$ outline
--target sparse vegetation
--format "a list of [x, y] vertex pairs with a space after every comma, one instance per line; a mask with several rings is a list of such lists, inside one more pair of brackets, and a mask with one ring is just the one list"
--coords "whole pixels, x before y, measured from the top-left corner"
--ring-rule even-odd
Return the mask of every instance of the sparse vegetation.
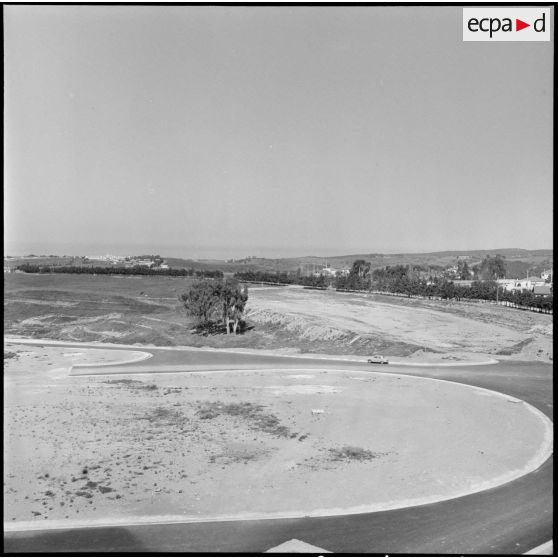
[[248, 446], [236, 445], [232, 445], [229, 447], [225, 448], [222, 452], [210, 455], [209, 463], [227, 464], [234, 463], [243, 463], [247, 464], [248, 462], [255, 461], [267, 453], [260, 449], [256, 449]]
[[336, 461], [368, 461], [380, 457], [380, 454], [355, 446], [344, 446], [340, 448], [331, 448], [329, 451], [331, 460]]
[[153, 391], [158, 390], [158, 386], [155, 384], [146, 384], [143, 382], [138, 380], [124, 379], [119, 379], [115, 380], [108, 380], [103, 383], [111, 384], [122, 385], [129, 387], [133, 389], [137, 389], [149, 391]]
[[519, 353], [522, 349], [528, 345], [533, 342], [534, 338], [528, 338], [510, 347], [501, 350], [496, 353], [497, 355], [508, 356]]
[[226, 404], [218, 401], [216, 402], [207, 402], [202, 405], [197, 413], [200, 419], [205, 420], [213, 419], [221, 415], [225, 415], [243, 418], [248, 421], [251, 428], [255, 430], [266, 432], [278, 437], [290, 437], [290, 430], [286, 427], [280, 424], [280, 420], [276, 416], [272, 414], [265, 413], [263, 405], [255, 405], [249, 402], [234, 403]]
[[181, 427], [190, 420], [181, 412], [175, 409], [171, 409], [160, 406], [152, 410], [151, 410], [145, 415], [138, 417], [141, 420], [146, 420], [150, 423], [173, 426], [177, 426]]

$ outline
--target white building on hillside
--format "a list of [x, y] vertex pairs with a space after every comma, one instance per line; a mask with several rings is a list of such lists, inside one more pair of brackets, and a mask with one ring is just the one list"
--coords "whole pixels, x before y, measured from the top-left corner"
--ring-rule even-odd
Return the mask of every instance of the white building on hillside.
[[498, 280], [498, 284], [504, 287], [505, 291], [533, 291], [535, 287], [541, 287], [546, 285], [545, 281], [539, 277], [535, 276], [531, 276], [524, 279], [502, 279]]
[[90, 256], [86, 256], [87, 259], [91, 260], [100, 261], [104, 261], [113, 263], [117, 263], [123, 261], [124, 257], [107, 254], [108, 255]]
[[134, 263], [134, 265], [145, 267], [149, 267], [149, 268], [155, 265], [155, 264], [156, 263], [151, 260], [144, 259], [142, 260], [136, 260]]

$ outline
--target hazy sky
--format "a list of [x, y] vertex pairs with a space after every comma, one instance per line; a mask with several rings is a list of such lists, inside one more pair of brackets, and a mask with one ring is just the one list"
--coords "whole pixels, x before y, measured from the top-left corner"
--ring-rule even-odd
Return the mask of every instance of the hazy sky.
[[292, 7], [22, 6], [4, 6], [5, 91], [5, 248], [56, 252], [56, 245], [97, 247], [107, 253], [116, 246], [135, 244], [169, 255], [197, 256], [290, 255], [482, 249], [499, 247], [552, 248], [552, 43], [482, 43], [462, 42], [462, 7]]

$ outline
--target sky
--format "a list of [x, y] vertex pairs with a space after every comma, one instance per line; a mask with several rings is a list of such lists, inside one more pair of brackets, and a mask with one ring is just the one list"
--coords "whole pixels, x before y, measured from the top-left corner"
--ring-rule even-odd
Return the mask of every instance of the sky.
[[4, 5], [5, 105], [4, 228], [6, 253], [127, 253], [143, 252], [186, 257], [214, 257], [332, 255], [378, 252], [422, 252], [513, 247], [532, 249], [552, 248], [552, 161], [553, 51], [551, 42], [462, 42], [462, 7], [172, 6]]

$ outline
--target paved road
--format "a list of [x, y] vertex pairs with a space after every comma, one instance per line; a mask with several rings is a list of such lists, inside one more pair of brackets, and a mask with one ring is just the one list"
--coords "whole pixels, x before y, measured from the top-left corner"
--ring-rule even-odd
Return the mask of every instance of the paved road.
[[[519, 554], [552, 539], [552, 513], [553, 457], [537, 470], [506, 485], [468, 496], [438, 503], [391, 511], [333, 517], [230, 522], [219, 522], [108, 527], [7, 533], [4, 540], [4, 552], [188, 552], [259, 553], [293, 538], [337, 553], [426, 554]], [[552, 365], [513, 362], [487, 366], [414, 368], [373, 366], [374, 371], [385, 371], [445, 379], [496, 390], [524, 400], [535, 406], [552, 419]], [[201, 351], [150, 350], [155, 356], [145, 363], [118, 366], [123, 372], [130, 366], [135, 371], [148, 371], [158, 365], [179, 365], [187, 370], [277, 367], [370, 369], [370, 365], [345, 361], [332, 361]]]

